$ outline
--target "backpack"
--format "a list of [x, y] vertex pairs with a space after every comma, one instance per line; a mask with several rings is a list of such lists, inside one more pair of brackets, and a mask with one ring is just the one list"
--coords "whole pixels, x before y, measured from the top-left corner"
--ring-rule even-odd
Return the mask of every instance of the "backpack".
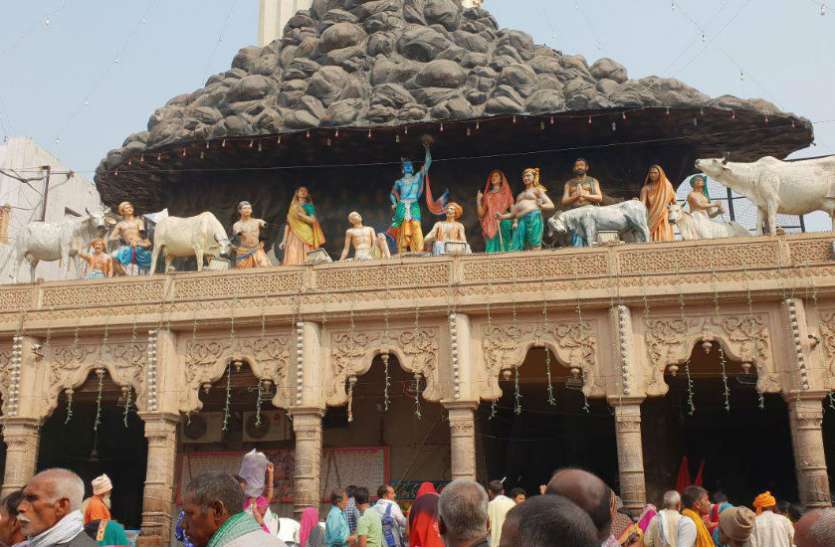
[[391, 515], [392, 505], [391, 503], [387, 503], [385, 512], [381, 519], [382, 521], [383, 535], [385, 542], [388, 547], [399, 547], [403, 544], [399, 526]]

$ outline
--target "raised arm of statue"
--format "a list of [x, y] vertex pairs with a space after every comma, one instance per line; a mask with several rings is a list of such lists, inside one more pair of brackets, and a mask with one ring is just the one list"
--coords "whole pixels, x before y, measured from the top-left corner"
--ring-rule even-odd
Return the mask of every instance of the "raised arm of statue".
[[390, 201], [393, 208], [397, 205], [398, 197], [401, 193], [400, 188], [400, 182], [399, 180], [394, 183], [390, 192]]
[[429, 146], [425, 146], [425, 158], [424, 163], [421, 169], [421, 175], [425, 176], [428, 172], [432, 163], [431, 152]]

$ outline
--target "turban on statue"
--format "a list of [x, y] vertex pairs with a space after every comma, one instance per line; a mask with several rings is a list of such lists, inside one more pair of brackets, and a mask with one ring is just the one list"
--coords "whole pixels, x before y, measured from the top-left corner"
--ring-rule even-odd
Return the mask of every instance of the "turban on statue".
[[458, 203], [454, 202], [450, 202], [447, 206], [449, 208], [453, 208], [454, 212], [454, 219], [456, 220], [460, 219], [463, 214], [463, 209]]
[[767, 492], [762, 493], [755, 498], [753, 505], [756, 510], [757, 515], [761, 513], [763, 509], [776, 506], [777, 504], [776, 498], [769, 491], [765, 491]]
[[708, 189], [708, 185], [709, 177], [705, 175], [701, 174], [692, 175], [689, 179], [689, 183], [691, 187], [695, 189], [695, 183], [696, 179], [701, 179], [704, 183], [703, 187], [702, 192], [709, 200], [710, 198]]

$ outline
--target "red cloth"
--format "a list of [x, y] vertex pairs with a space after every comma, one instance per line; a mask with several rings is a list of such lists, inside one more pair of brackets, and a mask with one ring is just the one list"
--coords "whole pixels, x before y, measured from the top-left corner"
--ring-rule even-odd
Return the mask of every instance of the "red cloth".
[[704, 466], [705, 464], [703, 459], [700, 464], [698, 472], [693, 484], [700, 486], [704, 485], [703, 484], [703, 478]]
[[438, 524], [438, 508], [439, 496], [433, 484], [425, 481], [419, 488], [416, 500], [409, 513], [409, 547], [445, 547], [440, 535]]
[[[480, 222], [485, 240], [494, 238], [499, 229], [499, 221], [496, 217], [496, 213], [504, 213], [514, 205], [514, 199], [506, 176], [502, 171], [494, 170], [488, 175], [486, 184], [482, 196], [482, 205], [485, 213]], [[502, 180], [499, 192], [491, 192], [492, 185], [491, 182], [492, 178], [495, 173], [499, 174]]]
[[676, 484], [676, 490], [681, 493], [688, 486], [692, 484], [689, 469], [689, 464], [687, 456], [683, 456], [678, 473]]

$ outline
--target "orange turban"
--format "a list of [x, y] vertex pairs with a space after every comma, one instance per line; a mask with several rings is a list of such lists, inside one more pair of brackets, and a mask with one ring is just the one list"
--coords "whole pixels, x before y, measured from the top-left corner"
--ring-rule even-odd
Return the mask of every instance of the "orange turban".
[[753, 505], [756, 510], [756, 514], [761, 514], [763, 509], [776, 506], [777, 504], [776, 498], [769, 492], [771, 491], [766, 491], [755, 498]]

